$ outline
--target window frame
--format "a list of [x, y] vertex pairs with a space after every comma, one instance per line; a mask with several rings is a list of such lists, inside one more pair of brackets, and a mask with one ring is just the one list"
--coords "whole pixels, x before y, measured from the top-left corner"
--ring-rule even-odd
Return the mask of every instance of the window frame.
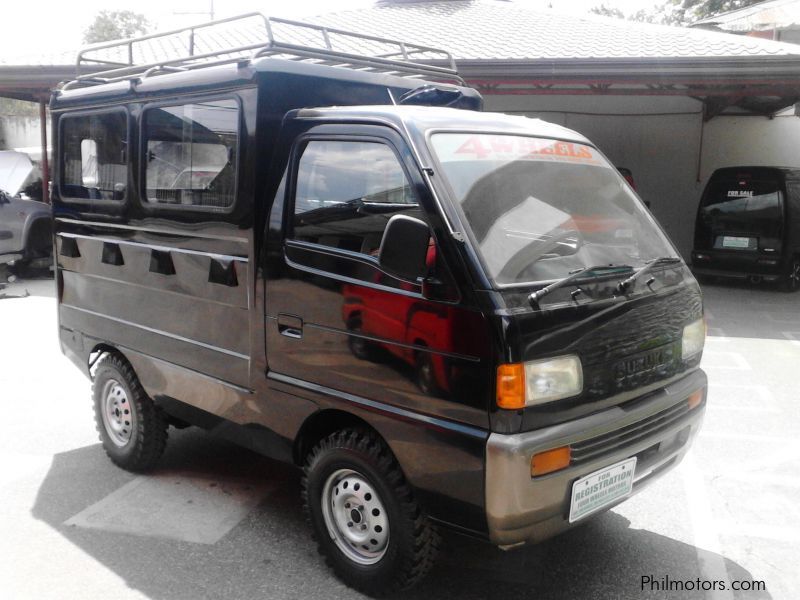
[[[128, 105], [65, 112], [58, 118], [58, 185], [59, 199], [67, 204], [71, 204], [101, 207], [112, 207], [117, 208], [124, 207], [128, 202], [131, 196], [130, 189], [133, 182], [130, 171], [132, 154], [132, 125], [131, 112]], [[87, 117], [115, 113], [121, 113], [125, 116], [126, 152], [125, 169], [126, 177], [124, 194], [120, 200], [104, 199], [80, 198], [66, 194], [64, 188], [65, 167], [64, 128], [65, 121], [75, 118]]]
[[287, 187], [288, 196], [285, 205], [283, 224], [285, 243], [297, 247], [321, 252], [368, 263], [381, 271], [377, 257], [359, 252], [334, 247], [295, 238], [294, 223], [298, 176], [300, 161], [309, 143], [321, 141], [379, 143], [389, 148], [401, 169], [412, 193], [417, 202], [408, 206], [416, 206], [424, 213], [423, 204], [404, 160], [396, 146], [390, 138], [374, 134], [342, 133], [315, 133], [311, 132], [299, 136], [294, 142], [290, 158], [289, 179]]
[[[170, 99], [147, 103], [142, 106], [138, 119], [139, 165], [138, 174], [139, 204], [148, 213], [170, 212], [169, 211], [226, 215], [233, 213], [239, 205], [239, 188], [242, 158], [244, 149], [243, 128], [243, 103], [241, 98], [235, 94], [189, 97], [182, 99]], [[223, 101], [232, 100], [236, 103], [237, 113], [237, 123], [236, 162], [234, 170], [234, 179], [233, 200], [228, 207], [221, 207], [159, 203], [150, 202], [147, 198], [146, 177], [147, 167], [147, 155], [146, 114], [152, 109], [183, 106], [213, 101]]]

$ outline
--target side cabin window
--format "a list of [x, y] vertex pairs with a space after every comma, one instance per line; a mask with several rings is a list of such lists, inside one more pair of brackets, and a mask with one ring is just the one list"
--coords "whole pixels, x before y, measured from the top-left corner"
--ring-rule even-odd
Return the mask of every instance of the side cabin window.
[[239, 104], [234, 100], [211, 100], [197, 103], [149, 108], [144, 112], [145, 186], [147, 204], [194, 207], [213, 211], [228, 209], [233, 205], [235, 197], [239, 130]]
[[396, 155], [390, 147], [380, 142], [319, 140], [308, 142], [298, 163], [293, 223], [294, 239], [373, 256], [377, 256], [384, 230], [390, 217], [401, 212], [419, 216], [418, 202]]
[[127, 186], [127, 166], [128, 124], [127, 113], [123, 111], [101, 113], [63, 116], [61, 123], [62, 172], [61, 181], [61, 195], [66, 198], [77, 199], [123, 201]]

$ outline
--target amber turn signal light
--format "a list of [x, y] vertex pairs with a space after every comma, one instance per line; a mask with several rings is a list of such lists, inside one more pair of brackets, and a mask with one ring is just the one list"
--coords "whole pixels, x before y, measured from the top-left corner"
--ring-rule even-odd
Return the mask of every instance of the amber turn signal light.
[[500, 408], [509, 409], [521, 409], [525, 408], [525, 374], [524, 365], [520, 363], [513, 364], [505, 364], [498, 366], [497, 372], [496, 397], [497, 404]]
[[690, 410], [695, 408], [702, 403], [704, 394], [704, 390], [700, 389], [693, 393], [688, 397], [688, 406]]
[[531, 460], [531, 477], [539, 476], [554, 472], [565, 468], [569, 466], [571, 457], [571, 450], [569, 446], [565, 446], [534, 454]]

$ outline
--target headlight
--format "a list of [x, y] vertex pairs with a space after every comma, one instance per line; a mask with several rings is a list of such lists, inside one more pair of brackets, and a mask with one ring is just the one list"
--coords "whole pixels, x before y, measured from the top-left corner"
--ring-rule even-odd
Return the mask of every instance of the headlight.
[[526, 383], [526, 405], [531, 405], [544, 403], [576, 395], [580, 393], [583, 387], [582, 368], [580, 360], [577, 356], [570, 355], [557, 358], [528, 362], [524, 364]]
[[579, 358], [574, 355], [566, 356], [523, 363], [499, 365], [497, 375], [497, 403], [501, 408], [512, 409], [521, 409], [526, 407], [545, 403], [580, 394], [583, 388], [582, 366]]
[[684, 327], [682, 338], [682, 359], [686, 360], [693, 357], [703, 351], [706, 333], [704, 320], [701, 318]]

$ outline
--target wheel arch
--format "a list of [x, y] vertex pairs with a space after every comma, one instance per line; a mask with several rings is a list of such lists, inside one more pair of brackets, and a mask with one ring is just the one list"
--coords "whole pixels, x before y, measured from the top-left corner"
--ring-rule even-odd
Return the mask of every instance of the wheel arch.
[[87, 357], [87, 369], [91, 377], [93, 378], [96, 365], [103, 356], [107, 354], [114, 354], [118, 356], [130, 365], [132, 370], [133, 367], [130, 361], [122, 350], [112, 344], [105, 342], [100, 342], [95, 344], [88, 354]]
[[304, 421], [295, 437], [292, 450], [292, 457], [295, 465], [302, 466], [309, 452], [320, 440], [337, 431], [349, 428], [356, 428], [368, 430], [380, 438], [389, 446], [384, 436], [373, 426], [363, 419], [352, 413], [337, 409], [324, 409], [311, 415]]
[[53, 240], [53, 225], [50, 216], [45, 214], [39, 214], [31, 217], [26, 224], [23, 234], [22, 245], [23, 252], [30, 255], [35, 250], [39, 249], [52, 248]]

